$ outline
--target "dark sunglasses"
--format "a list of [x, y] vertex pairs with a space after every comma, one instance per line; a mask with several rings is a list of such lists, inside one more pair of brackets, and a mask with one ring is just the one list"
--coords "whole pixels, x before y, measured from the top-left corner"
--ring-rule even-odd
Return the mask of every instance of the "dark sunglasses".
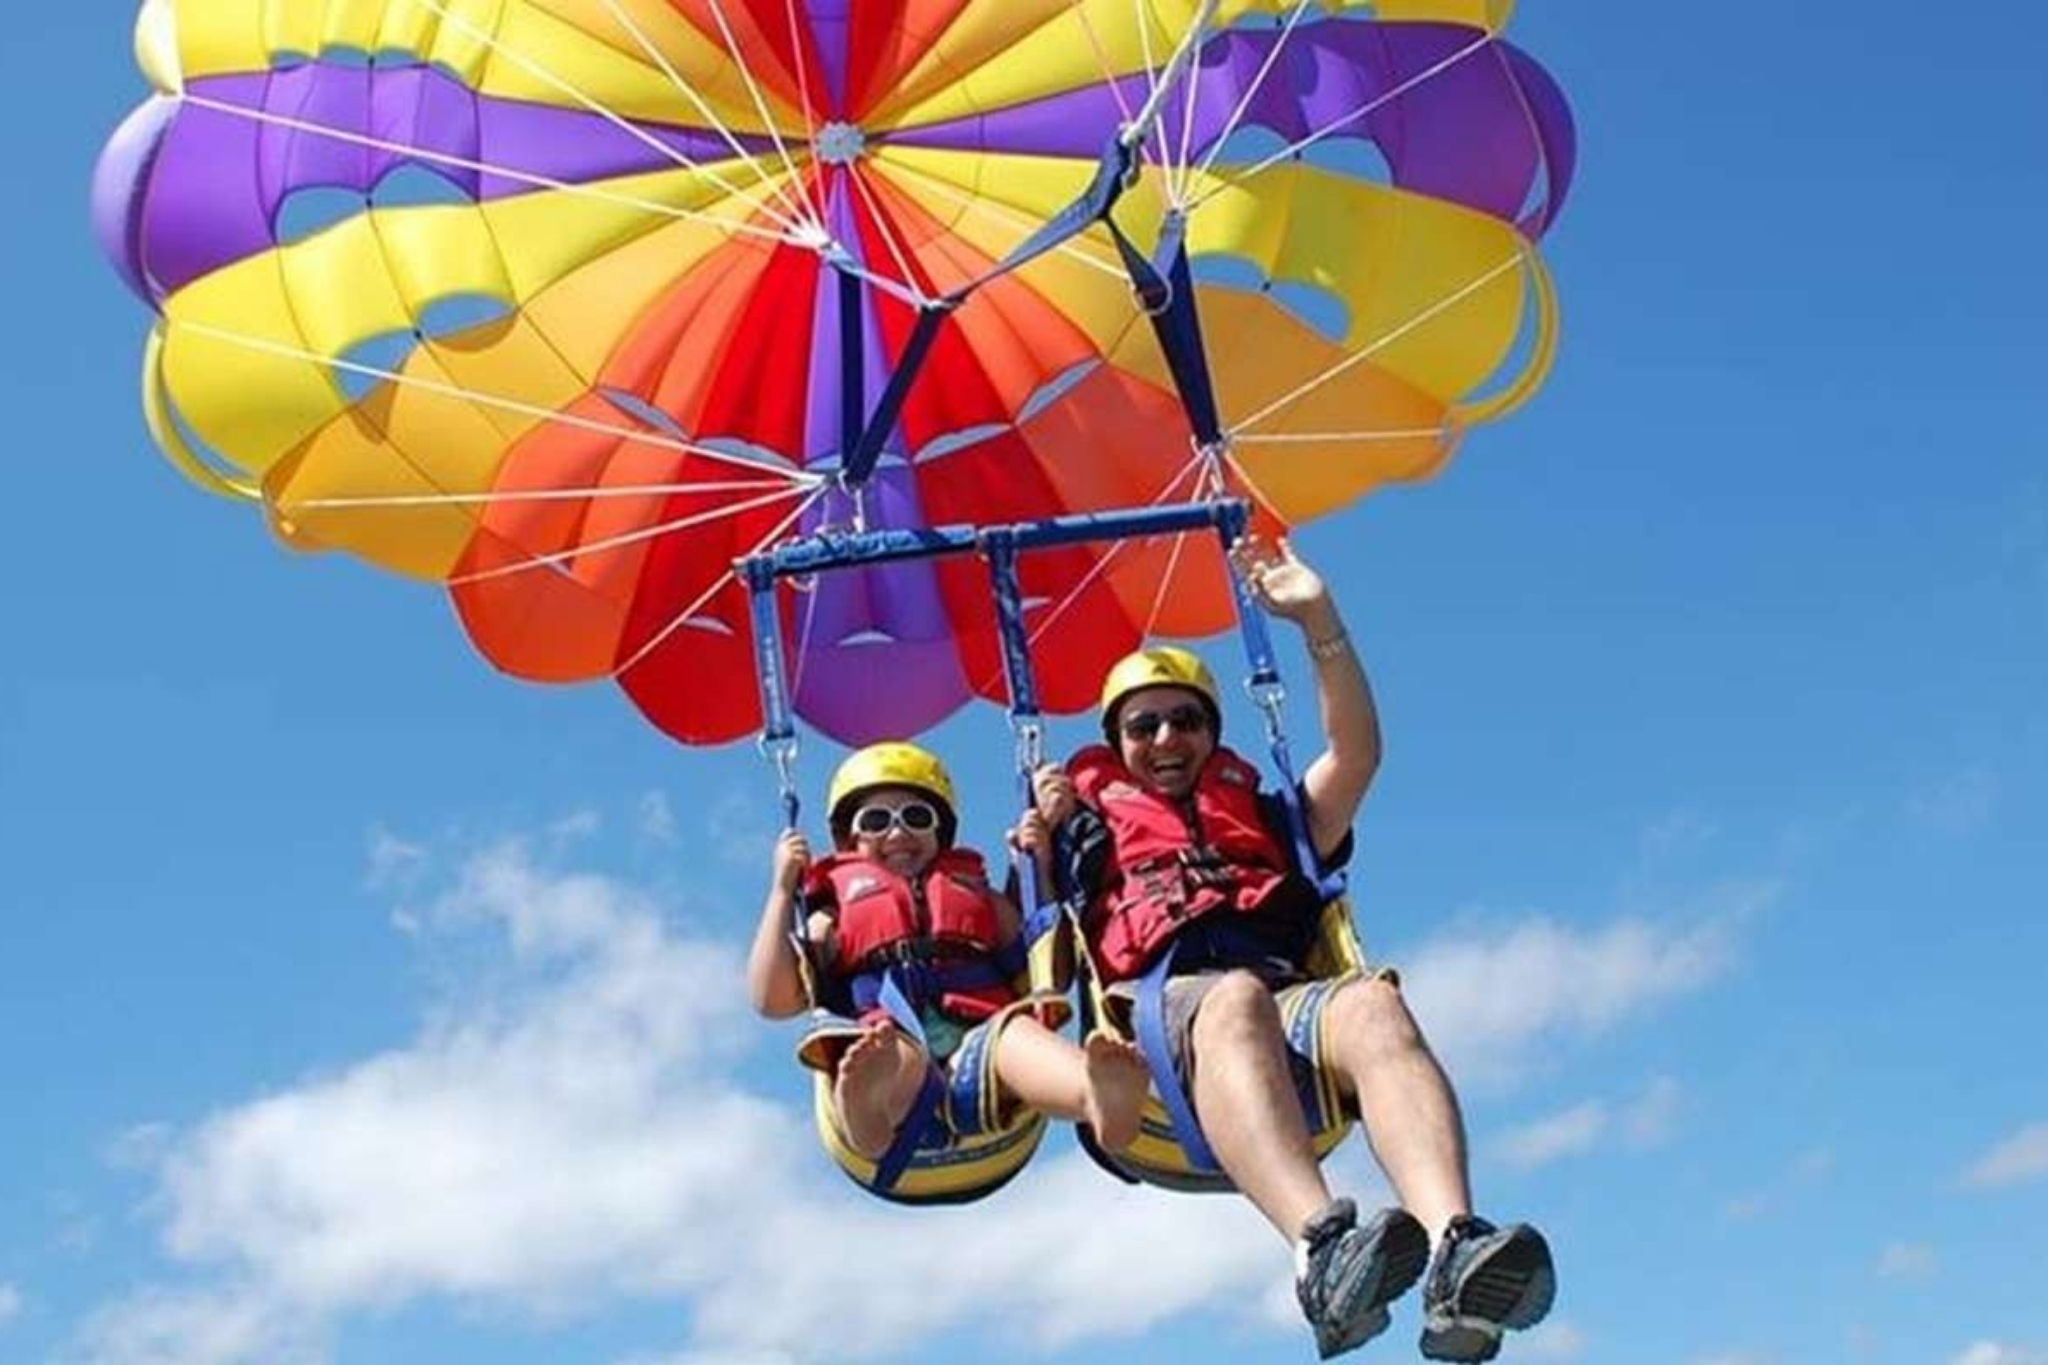
[[865, 806], [856, 812], [851, 822], [851, 829], [858, 834], [870, 836], [883, 836], [898, 826], [913, 834], [935, 832], [939, 825], [939, 814], [933, 806], [921, 801], [911, 801], [894, 808], [877, 805]]
[[1119, 728], [1126, 739], [1136, 742], [1155, 740], [1166, 725], [1184, 734], [1197, 734], [1206, 732], [1210, 726], [1208, 712], [1196, 704], [1182, 704], [1163, 712], [1145, 711], [1133, 714], [1122, 719]]

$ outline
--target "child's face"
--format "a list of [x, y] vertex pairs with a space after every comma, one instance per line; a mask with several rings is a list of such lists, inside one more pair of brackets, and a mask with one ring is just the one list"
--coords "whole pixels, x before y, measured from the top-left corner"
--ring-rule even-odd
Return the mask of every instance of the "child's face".
[[927, 868], [940, 851], [938, 807], [927, 796], [914, 790], [884, 788], [866, 795], [851, 816], [851, 840], [855, 851], [905, 877], [913, 876]]

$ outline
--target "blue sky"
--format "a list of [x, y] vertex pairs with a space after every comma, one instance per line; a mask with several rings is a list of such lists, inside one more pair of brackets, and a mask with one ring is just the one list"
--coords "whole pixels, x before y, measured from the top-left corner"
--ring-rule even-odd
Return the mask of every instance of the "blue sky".
[[[2048, 1034], [2048, 553], [2044, 93], [2035, 68], [2048, 20], [2016, 3], [1954, 19], [1884, 3], [1734, 14], [1694, 6], [1526, 5], [1513, 32], [1563, 79], [1582, 124], [1583, 174], [1551, 251], [1568, 315], [1558, 372], [1531, 409], [1473, 439], [1448, 473], [1299, 537], [1335, 584], [1380, 689], [1390, 758], [1360, 822], [1359, 919], [1376, 954], [1399, 963], [1464, 1092], [1483, 1208], [1541, 1222], [1558, 1246], [1564, 1288], [1555, 1318], [1507, 1360], [2039, 1365], [2048, 1359], [2048, 1076], [2037, 1041]], [[815, 1152], [787, 1033], [746, 1016], [736, 983], [774, 813], [752, 749], [684, 753], [655, 736], [611, 690], [521, 688], [473, 661], [440, 597], [338, 560], [291, 557], [237, 509], [192, 495], [150, 451], [133, 395], [144, 317], [91, 249], [83, 199], [96, 146], [143, 91], [128, 56], [128, 6], [23, 6], [0, 58], [14, 184], [4, 387], [18, 556], [0, 591], [9, 637], [0, 704], [0, 1360], [31, 1362], [737, 1362], [982, 1353], [995, 1360], [1303, 1360], [1308, 1344], [1283, 1305], [1284, 1249], [1237, 1204], [1122, 1191], [1080, 1165], [1063, 1137], [1013, 1190], [968, 1212], [899, 1215], [863, 1200]], [[966, 777], [970, 833], [992, 833], [1009, 750], [997, 716], [972, 714], [935, 737]], [[1356, 1144], [1332, 1163], [1340, 1185], [1379, 1194]], [[1413, 1306], [1366, 1359], [1412, 1358]]]

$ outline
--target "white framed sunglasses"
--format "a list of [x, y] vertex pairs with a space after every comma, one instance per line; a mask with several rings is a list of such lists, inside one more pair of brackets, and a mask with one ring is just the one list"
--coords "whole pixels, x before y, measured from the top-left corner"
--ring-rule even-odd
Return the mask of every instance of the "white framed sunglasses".
[[939, 811], [929, 803], [913, 800], [894, 807], [878, 805], [865, 806], [856, 811], [849, 825], [854, 833], [873, 837], [884, 836], [897, 826], [913, 834], [934, 833], [940, 825]]

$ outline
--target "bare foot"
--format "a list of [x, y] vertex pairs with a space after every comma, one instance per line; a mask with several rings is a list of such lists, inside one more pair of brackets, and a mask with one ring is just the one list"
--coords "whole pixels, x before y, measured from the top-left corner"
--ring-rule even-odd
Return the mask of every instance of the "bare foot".
[[885, 1154], [894, 1138], [896, 1125], [888, 1110], [898, 1064], [895, 1045], [896, 1029], [887, 1023], [865, 1029], [847, 1048], [838, 1065], [833, 1093], [848, 1143], [871, 1161]]
[[1085, 1041], [1087, 1092], [1085, 1103], [1086, 1118], [1100, 1146], [1114, 1152], [1130, 1145], [1138, 1135], [1140, 1110], [1149, 1089], [1149, 1071], [1135, 1046], [1105, 1032], [1096, 1032]]

